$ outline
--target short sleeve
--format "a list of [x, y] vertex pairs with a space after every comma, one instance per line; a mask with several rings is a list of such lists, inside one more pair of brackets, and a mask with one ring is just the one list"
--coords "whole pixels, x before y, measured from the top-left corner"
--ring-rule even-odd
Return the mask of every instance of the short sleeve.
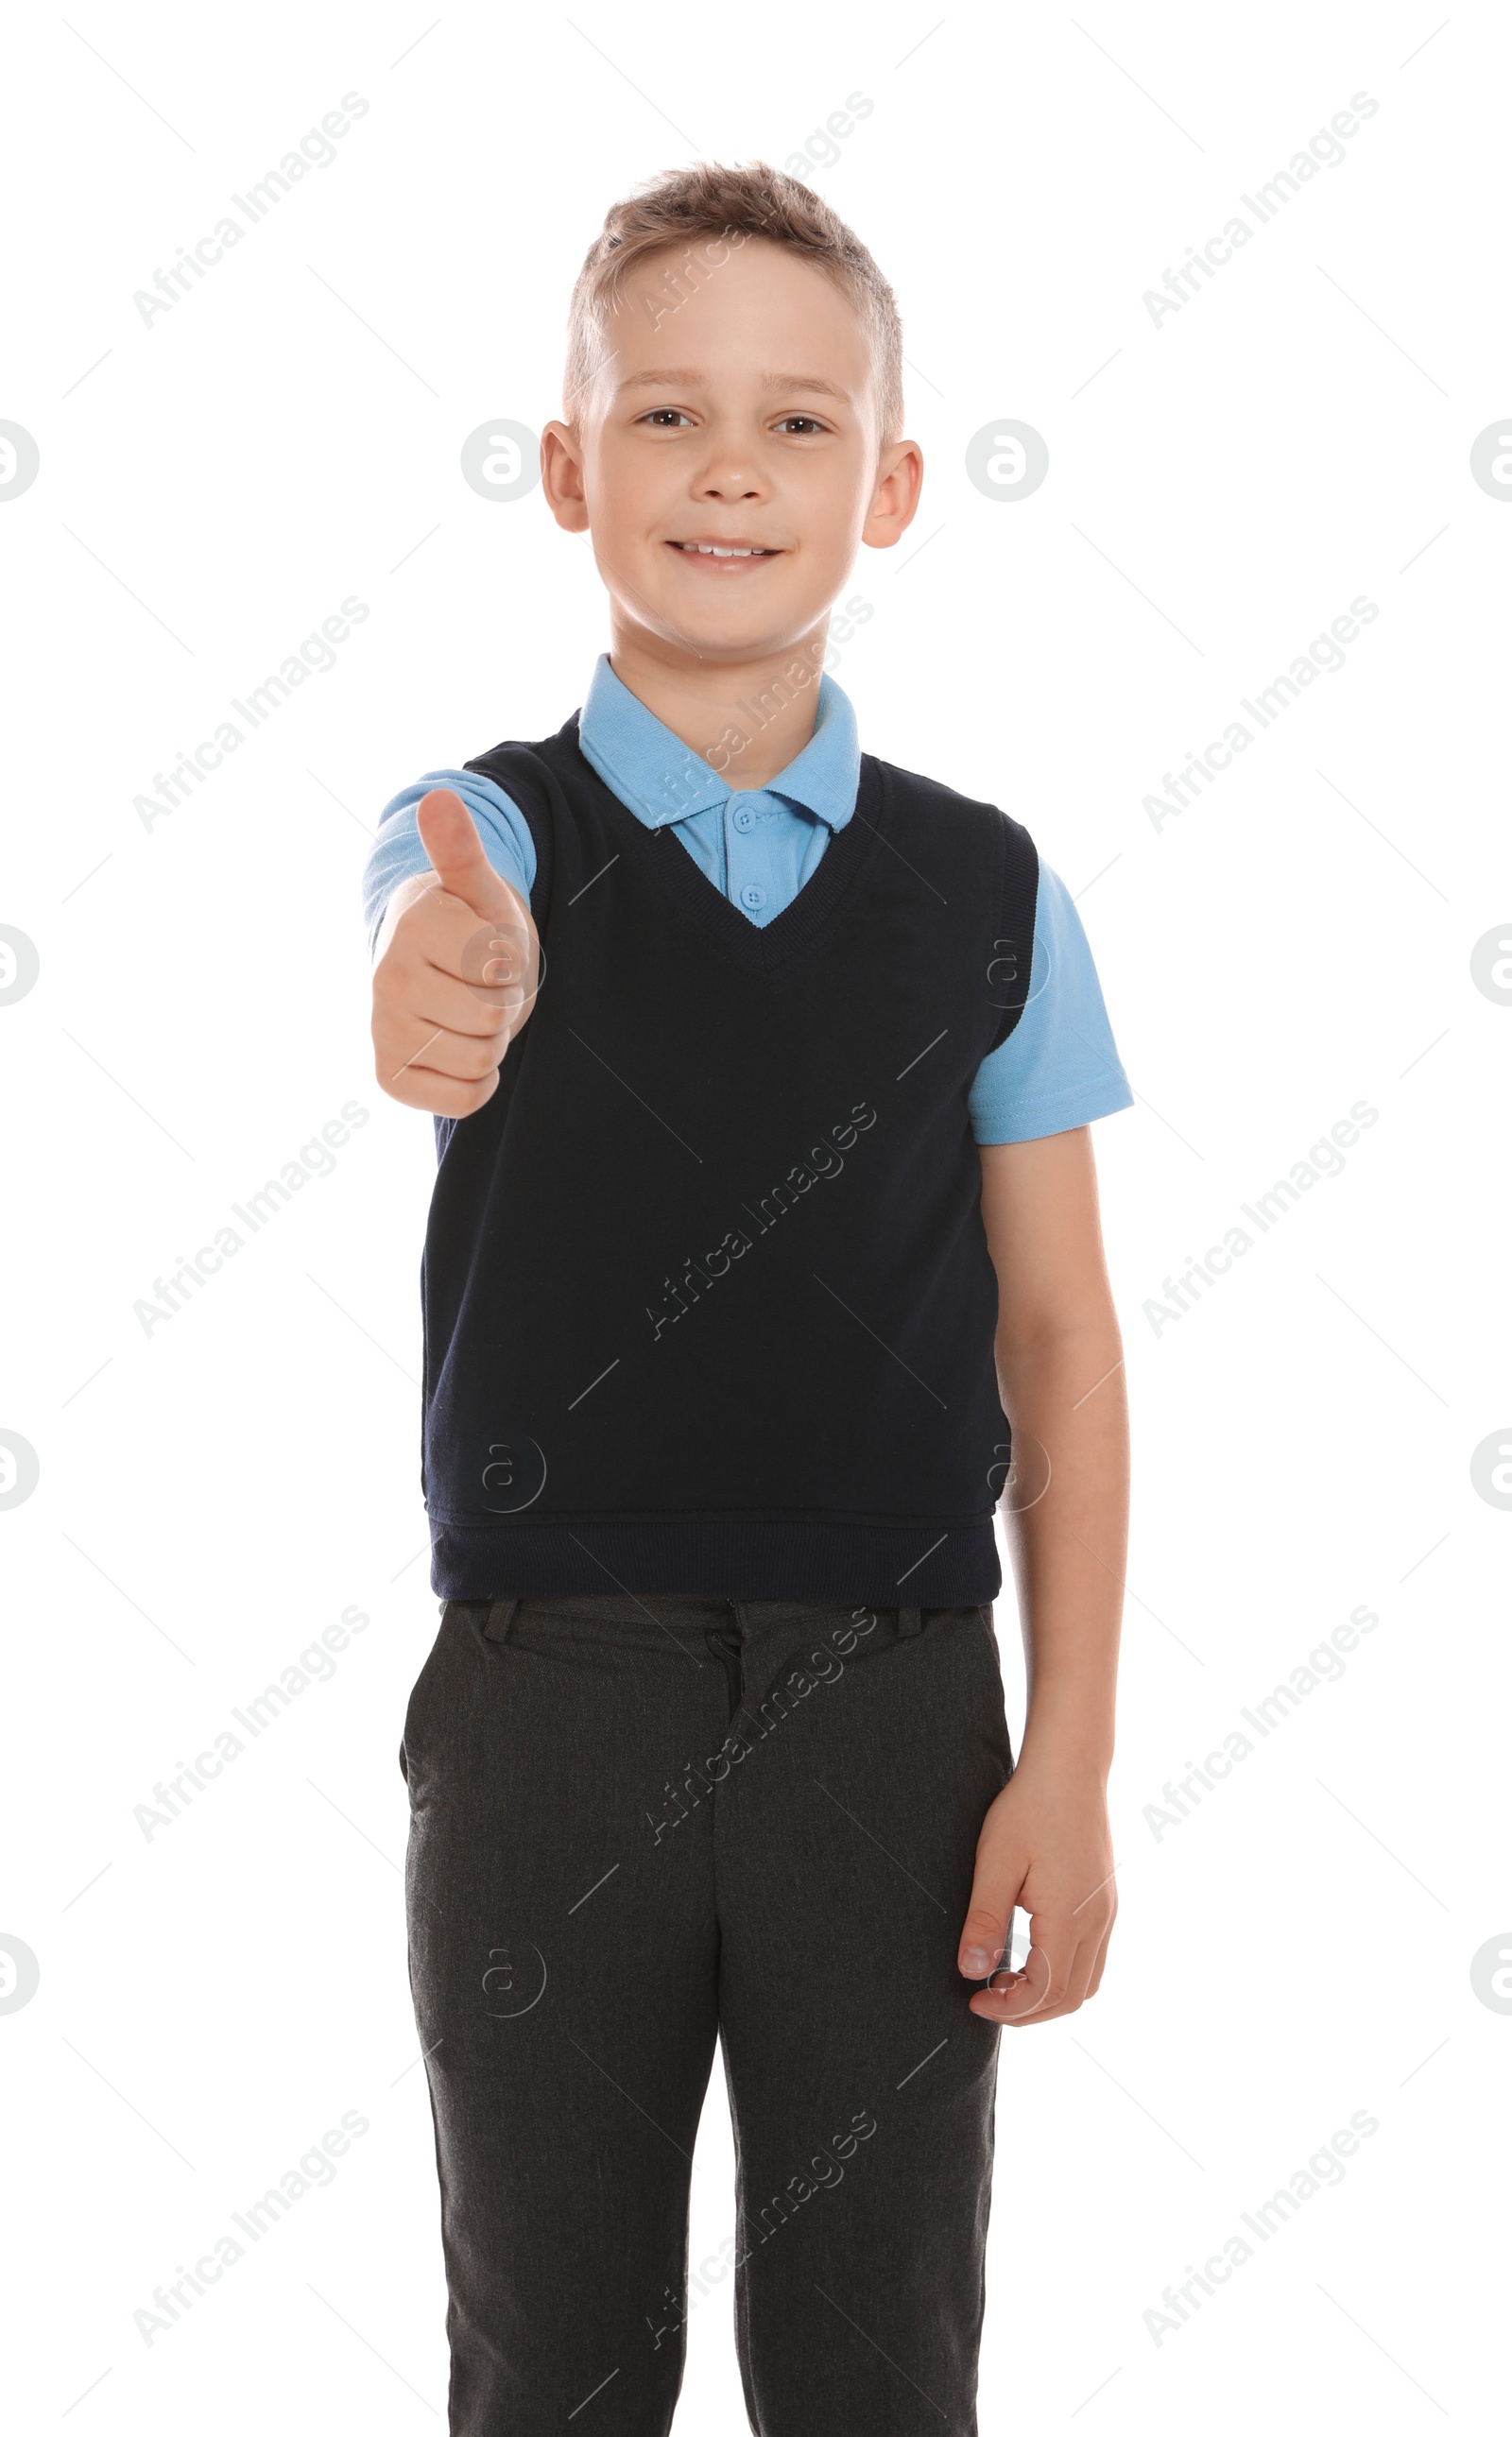
[[472, 771], [440, 768], [402, 790], [385, 806], [362, 876], [362, 900], [370, 950], [375, 947], [388, 900], [402, 880], [431, 868], [418, 835], [415, 814], [419, 801], [433, 788], [447, 788], [457, 794], [474, 818], [488, 863], [528, 902], [536, 868], [536, 848], [525, 816], [510, 797], [493, 781]]
[[1089, 943], [1073, 902], [1062, 880], [1041, 862], [1029, 997], [1019, 1022], [1004, 1043], [982, 1061], [969, 1096], [969, 1113], [975, 1136], [979, 1145], [1029, 1140], [1066, 1131], [1132, 1105], [1134, 1097], [1116, 1051]]

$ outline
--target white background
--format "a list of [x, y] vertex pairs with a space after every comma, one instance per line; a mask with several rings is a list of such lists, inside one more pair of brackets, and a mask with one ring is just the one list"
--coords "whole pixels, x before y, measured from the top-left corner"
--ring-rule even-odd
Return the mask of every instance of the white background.
[[[1486, 2427], [1505, 2386], [1491, 2325], [1507, 2159], [1493, 2150], [1512, 2023], [1471, 1988], [1471, 1957], [1512, 1929], [1503, 1815], [1511, 1517], [1472, 1486], [1472, 1451], [1509, 1425], [1501, 1120], [1512, 1008], [1471, 980], [1471, 949], [1512, 914], [1503, 743], [1510, 501], [1471, 481], [1471, 442], [1512, 407], [1504, 269], [1508, 21], [1490, 6], [1108, 7], [649, 11], [406, 8], [106, 9], [18, 11], [7, 39], [8, 304], [0, 412], [37, 440], [39, 478], [0, 508], [9, 723], [3, 920], [37, 943], [40, 981], [0, 1015], [7, 1089], [9, 1337], [0, 1423], [37, 1449], [40, 1485], [0, 1517], [8, 1582], [5, 1933], [40, 1958], [38, 1993], [0, 2018], [16, 2428], [422, 2430], [445, 2426], [444, 2293], [431, 2124], [405, 1976], [399, 1729], [435, 1624], [418, 1487], [418, 1256], [434, 1160], [430, 1127], [373, 1083], [358, 873], [381, 803], [422, 770], [558, 727], [607, 638], [591, 560], [532, 496], [502, 505], [464, 486], [458, 451], [481, 422], [556, 413], [568, 289], [607, 203], [640, 179], [698, 156], [784, 164], [857, 91], [874, 105], [811, 179], [863, 235], [899, 291], [926, 494], [910, 540], [854, 573], [874, 612], [838, 666], [870, 749], [1013, 811], [1079, 896], [1138, 1105], [1097, 1130], [1134, 1416], [1136, 1498], [1114, 1816], [1123, 1905], [1104, 1990], [1078, 2017], [1004, 2039], [982, 2413], [984, 2430]], [[335, 1161], [172, 1320], [145, 1333], [132, 1306], [354, 1097], [372, 1113]], [[132, 1810], [349, 1606], [370, 1618], [336, 1666], [169, 1826], [145, 1838]], [[371, 2128], [320, 2188], [150, 2345], [132, 2317], [348, 2110]], [[1157, 830], [1142, 800], [1362, 594], [1380, 615], [1204, 798]], [[132, 802], [351, 594], [371, 611], [336, 655], [171, 815], [146, 825]], [[369, 114], [175, 308], [145, 327], [132, 296], [354, 90]], [[1142, 1307], [1362, 1098], [1379, 1121], [1200, 1304], [1157, 1331]], [[1156, 325], [1141, 298], [1361, 92], [1380, 109], [1198, 296]], [[1362, 1604], [1379, 1626], [1200, 1806], [1157, 1836], [1145, 1810]], [[1359, 2110], [1380, 2130], [1187, 2323], [1152, 2334], [1145, 2316]], [[728, 2281], [694, 2303], [680, 2428], [742, 2428]], [[963, 473], [971, 436], [1011, 416], [1046, 436], [1049, 478], [1021, 502], [983, 497]], [[717, 2068], [694, 2174], [694, 2261], [733, 2228], [730, 2140]]]

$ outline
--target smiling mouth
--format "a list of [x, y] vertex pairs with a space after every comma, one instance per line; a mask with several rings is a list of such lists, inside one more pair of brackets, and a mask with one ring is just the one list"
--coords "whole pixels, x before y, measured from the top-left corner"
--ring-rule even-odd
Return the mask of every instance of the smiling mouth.
[[667, 545], [685, 556], [727, 562], [733, 560], [746, 561], [765, 559], [783, 553], [777, 549], [752, 545], [738, 545], [695, 541], [681, 542], [674, 540]]

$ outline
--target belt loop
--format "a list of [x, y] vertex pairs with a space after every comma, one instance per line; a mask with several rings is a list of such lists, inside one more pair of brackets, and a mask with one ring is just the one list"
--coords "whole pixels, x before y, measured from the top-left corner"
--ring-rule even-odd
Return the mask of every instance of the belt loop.
[[918, 1607], [900, 1607], [897, 1611], [897, 1630], [899, 1637], [917, 1635], [922, 1631], [923, 1610]]
[[501, 1643], [507, 1639], [516, 1611], [520, 1602], [518, 1596], [510, 1598], [496, 1598], [489, 1604], [487, 1617], [483, 1628], [484, 1638]]

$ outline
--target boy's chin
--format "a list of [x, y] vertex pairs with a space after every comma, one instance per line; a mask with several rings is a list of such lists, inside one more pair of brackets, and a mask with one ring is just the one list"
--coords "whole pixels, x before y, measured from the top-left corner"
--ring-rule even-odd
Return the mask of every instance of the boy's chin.
[[622, 604], [632, 624], [654, 629], [662, 642], [682, 649], [694, 665], [711, 660], [722, 663], [800, 650], [801, 638], [809, 634], [821, 612], [817, 611], [807, 622], [756, 613], [755, 605], [713, 604], [700, 613], [685, 602], [662, 598]]

